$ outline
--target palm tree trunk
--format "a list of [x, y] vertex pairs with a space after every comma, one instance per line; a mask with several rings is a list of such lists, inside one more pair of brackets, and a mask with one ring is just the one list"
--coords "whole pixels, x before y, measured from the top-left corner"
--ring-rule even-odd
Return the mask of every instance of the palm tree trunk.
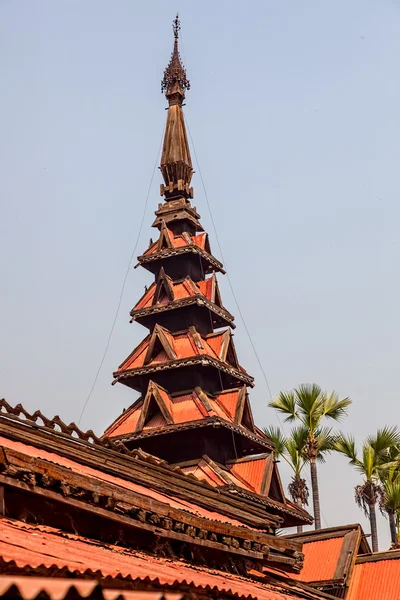
[[314, 516], [315, 530], [321, 529], [321, 514], [320, 507], [319, 490], [318, 483], [317, 470], [316, 459], [312, 458], [310, 462], [311, 480], [312, 488], [313, 502]]
[[397, 528], [396, 525], [394, 512], [390, 510], [387, 511], [388, 515], [389, 523], [390, 528], [391, 540], [393, 546], [397, 546], [398, 542]]
[[[297, 498], [296, 501], [297, 505], [301, 508], [303, 508], [302, 502], [300, 498]], [[303, 526], [299, 525], [297, 527], [297, 533], [302, 533], [303, 531]]]
[[369, 507], [369, 515], [371, 531], [372, 543], [372, 548], [373, 552], [378, 552], [378, 534], [377, 529], [376, 512], [376, 508], [375, 504], [370, 504]]

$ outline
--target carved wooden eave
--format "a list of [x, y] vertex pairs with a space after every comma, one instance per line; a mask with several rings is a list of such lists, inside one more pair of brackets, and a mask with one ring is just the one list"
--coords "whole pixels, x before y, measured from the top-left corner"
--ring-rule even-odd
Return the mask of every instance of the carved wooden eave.
[[[204, 368], [213, 368], [227, 374], [234, 380], [245, 383], [250, 387], [254, 387], [254, 378], [237, 369], [233, 368], [219, 360], [203, 355], [202, 356], [173, 360], [163, 364], [159, 364], [152, 366], [145, 366], [133, 369], [129, 369], [122, 372], [117, 371], [113, 373], [114, 380], [112, 385], [118, 382], [124, 383], [129, 386], [129, 384], [136, 377], [144, 375], [153, 375], [160, 372], [187, 367], [198, 366]], [[131, 385], [135, 389], [141, 389]]]
[[[196, 306], [207, 309], [213, 313], [212, 325], [222, 327], [228, 325], [235, 329], [234, 316], [223, 306], [215, 272], [212, 275], [209, 279], [196, 283], [188, 276], [175, 281], [166, 275], [163, 267], [161, 267], [157, 279], [144, 293], [130, 313], [131, 318], [131, 322], [136, 321], [143, 322], [146, 327], [146, 317], [156, 316], [157, 314], [190, 306]], [[202, 290], [202, 284], [207, 284], [206, 291]], [[180, 288], [179, 293], [175, 291]], [[186, 297], [181, 296], [186, 293]]]
[[[279, 538], [253, 529], [270, 529], [272, 533], [282, 520], [278, 516], [269, 514], [254, 501], [243, 502], [223, 490], [217, 491], [156, 459], [137, 450], [126, 454], [104, 446], [104, 441], [92, 443], [80, 438], [73, 437], [36, 422], [42, 418], [23, 411], [19, 419], [17, 408], [0, 415], [0, 434], [3, 438], [0, 460], [0, 484], [8, 488], [12, 488], [52, 501], [73, 507], [85, 514], [92, 514], [102, 519], [111, 520], [119, 527], [138, 530], [186, 544], [205, 546], [213, 549], [251, 558], [257, 561], [283, 564], [287, 568], [297, 570], [302, 566], [301, 543], [283, 541]], [[131, 481], [151, 490], [156, 490], [190, 502], [248, 524], [252, 529], [218, 521], [214, 521], [180, 510], [123, 486], [123, 481]], [[92, 476], [91, 471], [81, 472], [79, 464], [95, 469]], [[102, 473], [117, 477], [118, 481], [100, 478]], [[20, 442], [16, 445], [7, 446], [7, 439]], [[65, 457], [66, 465], [57, 461], [56, 456]], [[33, 453], [33, 447], [42, 450], [41, 454]], [[8, 406], [2, 403], [3, 412]], [[55, 421], [46, 419], [47, 424]]]
[[243, 427], [236, 425], [218, 417], [205, 417], [200, 420], [168, 425], [157, 428], [145, 430], [138, 432], [133, 432], [130, 434], [123, 434], [119, 436], [114, 436], [111, 438], [114, 442], [118, 440], [125, 444], [129, 443], [133, 440], [138, 440], [150, 437], [154, 437], [160, 435], [165, 435], [179, 431], [203, 428], [203, 427], [224, 428], [229, 430], [252, 441], [261, 449], [265, 449], [274, 450], [273, 444], [267, 440], [256, 435]]
[[225, 309], [220, 308], [213, 303], [208, 301], [203, 295], [199, 294], [191, 297], [173, 301], [166, 304], [152, 306], [144, 309], [132, 310], [130, 313], [131, 318], [130, 322], [139, 321], [148, 316], [166, 312], [172, 310], [176, 310], [184, 307], [196, 305], [200, 307], [205, 307], [222, 320], [222, 326], [229, 325], [233, 330], [236, 326], [233, 321], [234, 317]]
[[[163, 204], [159, 204], [159, 209], [155, 211], [156, 219], [151, 226], [160, 229], [164, 221], [167, 225], [171, 225], [181, 221], [188, 223], [198, 232], [203, 232], [204, 229], [199, 221], [200, 217], [196, 210], [186, 198], [182, 197], [175, 200], [171, 200]], [[164, 186], [161, 186], [161, 194], [164, 195]]]
[[160, 261], [185, 254], [189, 255], [193, 254], [198, 256], [204, 261], [204, 273], [208, 274], [214, 270], [224, 274], [226, 273], [221, 262], [219, 261], [206, 251], [194, 245], [188, 245], [190, 246], [169, 249], [165, 249], [159, 252], [149, 255], [141, 255], [136, 259], [139, 261], [135, 268], [141, 265], [151, 271], [151, 265]]

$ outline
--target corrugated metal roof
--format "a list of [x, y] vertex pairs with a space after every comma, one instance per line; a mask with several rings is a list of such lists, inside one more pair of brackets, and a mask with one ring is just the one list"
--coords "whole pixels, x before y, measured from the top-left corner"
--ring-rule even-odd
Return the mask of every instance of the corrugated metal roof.
[[136, 404], [131, 408], [127, 410], [106, 430], [105, 435], [111, 437], [117, 435], [121, 435], [127, 433], [131, 433], [135, 431], [140, 415], [143, 404], [143, 402], [138, 403], [140, 404]]
[[378, 560], [355, 565], [352, 576], [349, 589], [346, 600], [400, 600], [400, 556], [389, 560]]
[[310, 582], [323, 581], [333, 579], [336, 568], [343, 545], [344, 536], [309, 542], [304, 542], [302, 550], [305, 556], [303, 569], [300, 573], [292, 576], [295, 579], [305, 582]]
[[[191, 332], [187, 331], [182, 333], [172, 334], [163, 328], [163, 332], [174, 351], [178, 360], [195, 356], [205, 355], [215, 359], [220, 359], [220, 353], [225, 330], [215, 335], [204, 337], [197, 332], [199, 343], [196, 343]], [[117, 370], [117, 374], [125, 371], [143, 367], [147, 350], [150, 344], [151, 337], [147, 336]], [[164, 350], [161, 351], [149, 361], [148, 366], [155, 364], [164, 363], [170, 360]], [[241, 367], [241, 371], [245, 372]]]
[[201, 419], [203, 416], [201, 412], [197, 406], [193, 398], [193, 394], [185, 394], [185, 395], [173, 398], [173, 415], [174, 423], [181, 423], [189, 421]]
[[183, 597], [182, 593], [176, 592], [149, 591], [112, 589], [104, 587], [95, 579], [89, 580], [74, 578], [43, 577], [29, 576], [2, 575], [0, 578], [0, 596], [3, 598], [20, 598], [23, 600], [33, 600], [38, 597], [46, 597], [52, 600], [62, 600], [76, 598], [92, 598], [108, 600], [181, 600]]
[[234, 420], [239, 394], [239, 390], [235, 390], [229, 391], [219, 394], [215, 399], [221, 404], [222, 404], [229, 416]]
[[[21, 522], [3, 519], [0, 531], [0, 554], [5, 562], [12, 562], [19, 568], [30, 567], [36, 569], [41, 567], [52, 568], [67, 568], [70, 572], [74, 572], [114, 577], [120, 576], [140, 580], [154, 581], [161, 585], [168, 585], [172, 586], [187, 585], [245, 596], [252, 596], [261, 600], [292, 600], [297, 596], [292, 593], [286, 594], [278, 589], [279, 584], [272, 586], [232, 574], [199, 567], [194, 568], [188, 563], [181, 561], [161, 558], [139, 552], [133, 552], [116, 546], [95, 542], [83, 537], [65, 533], [50, 527], [28, 525]], [[312, 592], [309, 597], [315, 597]]]
[[256, 460], [241, 461], [230, 465], [230, 470], [236, 475], [246, 482], [256, 493], [260, 493], [262, 483], [267, 462], [267, 456]]
[[[183, 235], [178, 235], [174, 236], [173, 231], [167, 229], [173, 248], [178, 248], [190, 245]], [[204, 250], [205, 248], [206, 238], [207, 234], [204, 232], [194, 236], [190, 236], [193, 244]], [[158, 253], [158, 246], [159, 240], [156, 240], [143, 254], [143, 256], [146, 256]]]

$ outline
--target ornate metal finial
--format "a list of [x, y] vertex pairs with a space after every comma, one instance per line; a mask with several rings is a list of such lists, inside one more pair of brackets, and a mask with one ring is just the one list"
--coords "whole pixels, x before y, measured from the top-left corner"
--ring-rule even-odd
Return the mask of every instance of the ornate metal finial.
[[173, 26], [174, 38], [177, 39], [178, 39], [179, 35], [179, 32], [181, 28], [179, 17], [179, 13], [178, 12], [173, 22]]
[[182, 63], [178, 48], [178, 44], [179, 32], [181, 27], [178, 13], [173, 21], [174, 47], [170, 61], [164, 72], [164, 76], [161, 82], [161, 91], [165, 93], [170, 105], [177, 104], [182, 104], [185, 94], [185, 90], [190, 90], [190, 83], [186, 76], [186, 71]]

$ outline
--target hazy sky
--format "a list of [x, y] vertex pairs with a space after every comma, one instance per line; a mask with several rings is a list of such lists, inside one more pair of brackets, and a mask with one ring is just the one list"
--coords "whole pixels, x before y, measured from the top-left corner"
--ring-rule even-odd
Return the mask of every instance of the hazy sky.
[[[192, 85], [185, 110], [232, 285], [274, 395], [301, 382], [316, 382], [354, 400], [343, 429], [354, 433], [359, 442], [379, 426], [399, 424], [399, 371], [400, 297], [399, 268], [400, 32], [400, 1], [370, 0], [214, 2], [107, 0], [0, 0], [0, 341], [0, 396], [49, 415], [58, 414], [67, 422], [78, 419], [104, 351], [130, 256], [134, 247], [166, 117], [159, 83], [172, 49], [171, 22], [177, 9], [181, 14], [184, 59]], [[136, 396], [122, 385], [111, 387], [112, 373], [146, 333], [142, 326], [129, 324], [129, 311], [152, 278], [144, 269], [131, 270], [110, 347], [81, 425], [100, 433]], [[332, 457], [320, 470], [322, 506], [325, 526], [359, 521], [369, 527], [353, 500], [353, 487], [360, 479], [341, 457]], [[224, 303], [237, 317], [235, 340], [241, 364], [257, 379], [251, 398], [257, 425], [277, 424], [275, 412], [267, 407], [268, 391], [225, 277], [219, 277]], [[160, 174], [156, 170], [137, 253], [142, 253], [155, 231], [150, 227], [159, 199]], [[195, 204], [210, 235], [215, 256], [220, 257], [199, 175], [194, 176]], [[380, 517], [381, 548], [388, 547], [388, 522]]]

